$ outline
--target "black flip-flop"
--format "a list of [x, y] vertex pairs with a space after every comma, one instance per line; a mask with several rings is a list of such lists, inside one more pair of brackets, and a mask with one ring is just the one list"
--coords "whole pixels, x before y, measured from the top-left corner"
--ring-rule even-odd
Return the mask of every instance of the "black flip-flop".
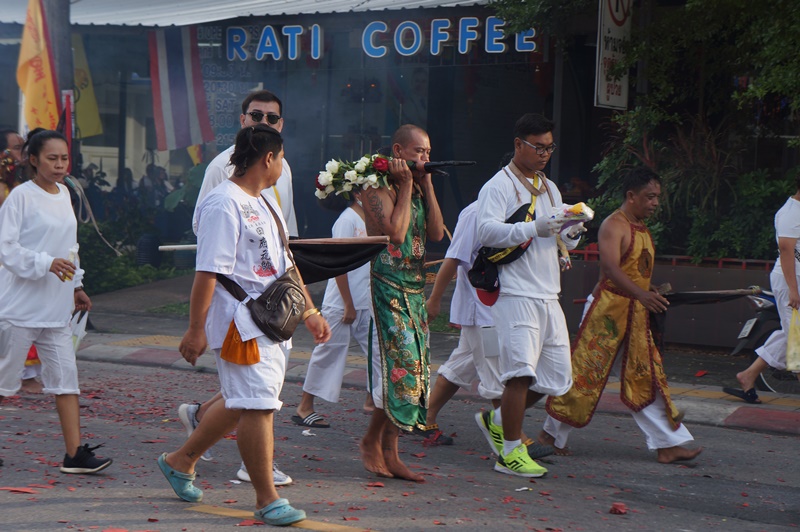
[[529, 439], [524, 442], [525, 444], [530, 458], [535, 460], [549, 456], [555, 453], [555, 447], [548, 445], [544, 445], [532, 439]]
[[330, 424], [321, 416], [315, 412], [313, 412], [304, 418], [302, 418], [298, 415], [294, 415], [291, 417], [292, 421], [298, 425], [321, 429], [322, 428], [329, 428]]
[[721, 390], [725, 393], [732, 395], [741, 399], [750, 404], [760, 404], [762, 403], [758, 397], [755, 388], [751, 388], [746, 391], [739, 389], [725, 387]]

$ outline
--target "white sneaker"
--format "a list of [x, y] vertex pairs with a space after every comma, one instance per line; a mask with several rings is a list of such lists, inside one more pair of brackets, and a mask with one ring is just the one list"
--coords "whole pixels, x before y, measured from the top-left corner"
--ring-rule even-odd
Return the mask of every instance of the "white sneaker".
[[[293, 480], [290, 476], [282, 472], [278, 467], [277, 463], [273, 462], [273, 482], [275, 486], [282, 486], [291, 484]], [[246, 469], [245, 464], [242, 462], [237, 474], [238, 479], [244, 482], [251, 482], [250, 476]]]
[[[187, 439], [194, 431], [199, 423], [196, 417], [197, 411], [199, 410], [200, 404], [196, 403], [194, 404], [182, 404], [179, 406], [178, 413], [180, 420], [187, 432]], [[210, 461], [213, 459], [209, 448], [200, 458], [205, 461]]]

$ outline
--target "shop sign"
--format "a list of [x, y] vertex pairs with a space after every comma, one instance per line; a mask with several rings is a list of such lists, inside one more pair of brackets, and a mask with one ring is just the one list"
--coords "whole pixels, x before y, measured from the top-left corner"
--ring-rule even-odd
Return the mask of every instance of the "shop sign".
[[623, 110], [628, 108], [628, 76], [627, 72], [619, 78], [612, 77], [610, 73], [613, 68], [623, 57], [623, 47], [630, 34], [632, 10], [632, 0], [599, 0], [599, 19], [595, 89], [595, 106]]
[[[425, 28], [417, 22], [409, 20], [401, 22], [392, 30], [387, 22], [380, 20], [370, 22], [361, 33], [361, 48], [369, 58], [380, 58], [386, 56], [391, 48], [400, 56], [411, 56], [422, 53], [440, 55], [446, 45], [454, 45], [460, 55], [468, 54], [476, 44], [482, 43], [485, 53], [500, 54], [507, 52], [511, 46], [506, 43], [506, 35], [503, 29], [504, 21], [496, 16], [488, 16], [483, 23], [476, 17], [463, 17], [454, 21], [444, 18], [430, 20], [430, 26]], [[231, 26], [226, 29], [226, 57], [228, 61], [267, 60], [296, 60], [300, 58], [302, 42], [308, 46], [308, 55], [313, 59], [321, 59], [323, 52], [323, 28], [317, 23], [307, 28], [299, 25], [286, 25], [277, 28], [266, 24], [261, 31], [257, 41], [250, 38], [254, 35], [243, 26]], [[536, 51], [535, 30], [531, 29], [513, 36], [513, 49], [518, 52], [532, 52]]]

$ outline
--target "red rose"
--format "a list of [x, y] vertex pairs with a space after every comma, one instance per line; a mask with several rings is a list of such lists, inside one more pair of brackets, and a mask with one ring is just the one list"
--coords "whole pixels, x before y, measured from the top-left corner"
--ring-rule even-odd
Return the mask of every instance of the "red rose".
[[389, 163], [387, 159], [381, 157], [377, 157], [373, 162], [373, 166], [376, 171], [380, 172], [384, 172], [388, 171]]

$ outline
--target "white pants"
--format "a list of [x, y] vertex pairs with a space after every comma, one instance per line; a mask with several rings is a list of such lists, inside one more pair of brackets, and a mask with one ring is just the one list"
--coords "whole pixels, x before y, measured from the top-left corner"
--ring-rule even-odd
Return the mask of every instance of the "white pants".
[[280, 344], [273, 343], [264, 337], [258, 337], [260, 359], [258, 363], [251, 365], [244, 365], [232, 363], [224, 360], [220, 357], [221, 349], [215, 349], [217, 369], [221, 386], [222, 395], [225, 400], [225, 407], [229, 409], [270, 410], [280, 410], [282, 403], [279, 398], [284, 381], [289, 349]]
[[[662, 449], [680, 445], [694, 440], [692, 436], [683, 423], [676, 430], [672, 430], [666, 414], [664, 401], [661, 395], [657, 393], [655, 401], [640, 411], [631, 413], [640, 430], [644, 433], [648, 449], [653, 450]], [[542, 428], [555, 439], [555, 447], [564, 448], [567, 444], [569, 433], [575, 428], [552, 418], [548, 415]]]
[[[631, 413], [635, 421], [645, 436], [648, 449], [653, 450], [672, 447], [693, 441], [693, 437], [682, 423], [677, 430], [673, 430], [667, 418], [663, 397], [657, 392], [655, 401], [640, 411]], [[549, 414], [545, 421], [543, 429], [555, 439], [555, 446], [559, 448], [565, 448], [569, 434], [574, 428], [553, 418]], [[612, 369], [612, 374], [619, 376], [621, 369], [621, 357], [619, 352]], [[584, 308], [581, 321], [583, 320], [594, 299], [590, 293]]]
[[531, 390], [538, 393], [557, 396], [565, 394], [572, 387], [572, 371], [568, 331], [562, 308], [557, 299], [548, 300], [506, 295], [501, 294], [496, 303], [491, 309], [500, 344], [500, 367], [502, 384], [515, 377], [532, 377]]
[[500, 381], [499, 365], [499, 348], [485, 350], [486, 343], [497, 343], [497, 336], [493, 327], [469, 326], [462, 326], [458, 344], [446, 362], [439, 367], [438, 374], [444, 377], [450, 382], [462, 388], [468, 388], [477, 378], [481, 379], [477, 390], [484, 399], [499, 399], [502, 395], [503, 387]]
[[80, 395], [76, 360], [72, 340], [72, 334], [69, 326], [57, 328], [39, 328], [17, 327], [7, 322], [0, 322], [0, 392], [0, 396], [14, 395], [20, 388], [20, 377], [25, 366], [26, 357], [31, 345], [35, 345], [42, 364], [42, 380], [44, 393], [59, 395]]
[[[789, 306], [789, 289], [783, 274], [778, 272], [773, 271], [770, 276], [770, 283], [776, 302], [776, 307], [780, 316], [781, 329], [774, 331], [763, 345], [756, 350], [756, 354], [761, 358], [770, 366], [779, 370], [786, 370], [787, 335], [792, 315], [792, 310]], [[800, 276], [797, 281], [800, 282]]]
[[[344, 309], [323, 306], [322, 311], [331, 328], [331, 337], [329, 341], [315, 347], [311, 355], [303, 387], [303, 391], [329, 402], [338, 402], [345, 370], [351, 337], [357, 342], [367, 357], [369, 353], [369, 336], [371, 315], [369, 309], [357, 310], [355, 322], [346, 325], [342, 321]], [[377, 333], [373, 330], [373, 351], [378, 351]]]
[[36, 364], [34, 365], [26, 365], [23, 369], [21, 375], [21, 380], [26, 380], [34, 378], [40, 377], [42, 372], [42, 368], [41, 364]]

